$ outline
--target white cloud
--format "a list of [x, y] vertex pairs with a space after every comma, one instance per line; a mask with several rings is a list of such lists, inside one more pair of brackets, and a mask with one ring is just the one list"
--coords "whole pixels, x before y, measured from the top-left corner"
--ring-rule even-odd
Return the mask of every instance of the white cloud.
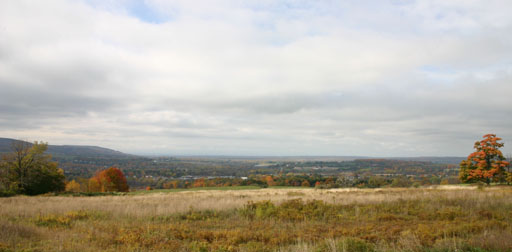
[[338, 4], [328, 1], [307, 2], [297, 1], [72, 1], [56, 0], [43, 2], [23, 1], [2, 1], [0, 9], [0, 136], [49, 141], [56, 144], [95, 144], [138, 153], [183, 154], [298, 155], [464, 155], [471, 150], [472, 143], [485, 133], [492, 132], [512, 141], [511, 120], [506, 115], [511, 114], [512, 44], [512, 18], [508, 13], [509, 1], [436, 1], [370, 2], [350, 1]]

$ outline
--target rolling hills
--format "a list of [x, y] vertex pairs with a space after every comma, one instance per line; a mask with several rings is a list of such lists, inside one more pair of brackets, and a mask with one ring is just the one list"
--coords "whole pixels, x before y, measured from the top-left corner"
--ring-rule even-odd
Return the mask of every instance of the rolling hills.
[[[95, 146], [68, 145], [48, 145], [48, 153], [56, 157], [68, 156], [90, 157], [113, 158], [121, 158], [134, 157], [134, 155], [122, 153], [122, 152], [106, 148]], [[0, 153], [6, 153], [11, 151], [12, 143], [19, 140], [7, 138], [0, 138]]]

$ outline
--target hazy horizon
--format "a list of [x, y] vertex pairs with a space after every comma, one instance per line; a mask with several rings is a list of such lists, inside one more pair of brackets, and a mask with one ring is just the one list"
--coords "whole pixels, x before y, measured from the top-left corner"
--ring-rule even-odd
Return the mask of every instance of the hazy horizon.
[[140, 155], [199, 156], [362, 156], [381, 157], [466, 156], [472, 151], [473, 143], [488, 133], [494, 133], [505, 142], [504, 154], [512, 153], [512, 30], [512, 1], [440, 1], [243, 1], [229, 0], [209, 1], [111, 0], [45, 1], [7, 0], [0, 3], [0, 137], [47, 142], [54, 145], [94, 145]]

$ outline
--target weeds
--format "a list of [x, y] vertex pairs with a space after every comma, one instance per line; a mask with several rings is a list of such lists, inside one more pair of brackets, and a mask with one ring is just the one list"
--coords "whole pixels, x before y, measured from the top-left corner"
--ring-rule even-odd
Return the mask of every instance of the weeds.
[[[304, 190], [301, 197], [277, 190], [269, 191], [265, 189], [255, 192], [190, 192], [178, 195], [180, 200], [202, 200], [206, 197], [215, 198], [215, 207], [192, 207], [179, 211], [162, 211], [157, 208], [170, 206], [167, 202], [153, 205], [152, 200], [164, 197], [156, 194], [116, 197], [66, 197], [69, 206], [49, 205], [45, 213], [41, 210], [37, 213], [26, 212], [20, 213], [18, 205], [29, 208], [29, 204], [21, 205], [20, 201], [33, 202], [43, 199], [50, 202], [61, 199], [53, 197], [4, 198], [0, 212], [0, 251], [24, 250], [49, 251], [267, 251], [313, 251], [317, 252], [346, 251], [419, 251], [423, 252], [460, 251], [512, 251], [512, 202], [510, 188], [490, 188], [485, 190], [429, 191], [418, 189], [361, 190], [343, 191], [338, 190], [326, 191]], [[89, 207], [80, 205], [82, 209], [66, 210], [75, 202], [85, 201], [91, 203]], [[124, 206], [120, 202], [136, 201], [143, 210]], [[243, 200], [239, 207], [226, 199]], [[100, 202], [105, 210], [98, 210], [95, 201]]]
[[62, 227], [69, 228], [73, 222], [81, 220], [86, 220], [92, 217], [96, 217], [97, 215], [84, 211], [71, 211], [61, 215], [52, 214], [44, 215], [39, 215], [31, 220], [37, 226], [41, 226], [54, 228], [57, 227]]

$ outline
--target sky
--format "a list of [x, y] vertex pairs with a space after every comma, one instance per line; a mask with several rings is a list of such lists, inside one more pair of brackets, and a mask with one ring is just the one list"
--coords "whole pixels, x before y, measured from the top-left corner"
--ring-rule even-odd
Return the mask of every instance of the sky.
[[473, 149], [473, 143], [489, 132], [503, 138], [505, 154], [512, 153], [512, 2], [506, 0], [344, 1], [262, 0], [72, 0], [31, 1], [27, 0], [5, 0], [0, 2], [0, 136], [52, 144], [96, 145], [134, 154], [169, 155], [324, 156], [467, 156]]

